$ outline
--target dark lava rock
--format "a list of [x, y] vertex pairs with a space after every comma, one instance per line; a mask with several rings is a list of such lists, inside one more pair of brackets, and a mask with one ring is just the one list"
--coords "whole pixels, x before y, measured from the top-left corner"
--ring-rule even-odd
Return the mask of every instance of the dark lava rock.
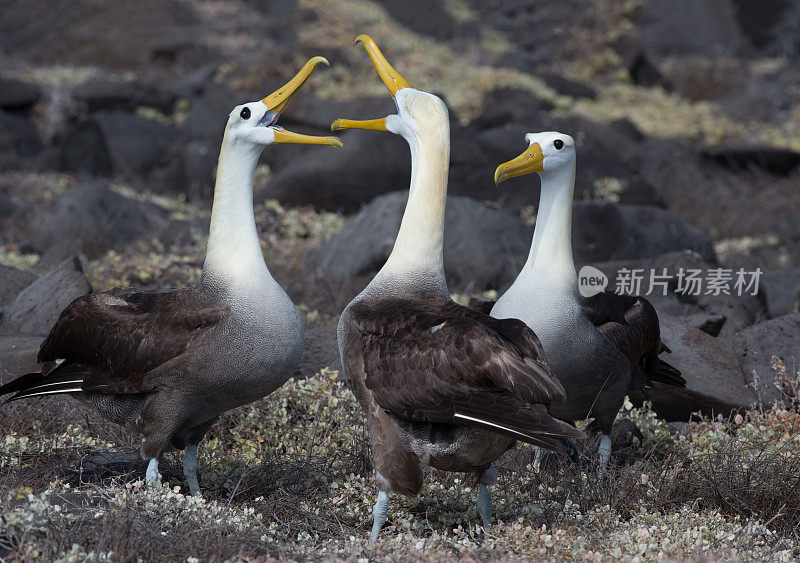
[[592, 88], [587, 85], [551, 72], [540, 72], [536, 75], [543, 80], [551, 88], [559, 94], [576, 98], [596, 99], [598, 93]]
[[790, 268], [792, 269], [764, 271], [760, 286], [765, 297], [768, 314], [772, 318], [794, 313], [800, 312], [800, 268]]
[[[502, 286], [516, 276], [527, 254], [533, 230], [520, 220], [490, 209], [468, 198], [451, 195], [448, 199], [445, 221], [444, 262], [447, 281], [455, 287], [467, 287], [482, 289]], [[365, 207], [332, 239], [313, 252], [311, 259], [312, 264], [334, 279], [342, 280], [374, 272], [381, 268], [390, 253], [400, 225], [407, 198], [407, 192], [395, 192], [377, 198]]]
[[137, 107], [142, 106], [154, 107], [165, 112], [171, 112], [176, 97], [169, 92], [135, 81], [122, 82], [107, 80], [92, 80], [76, 86], [72, 93], [73, 97], [85, 106], [90, 113], [101, 111], [122, 111], [133, 112]]
[[0, 110], [0, 164], [11, 161], [13, 156], [24, 158], [33, 157], [40, 153], [44, 145], [33, 122], [25, 117], [11, 114]]
[[778, 364], [773, 364], [773, 356], [781, 361], [787, 370], [786, 377], [796, 379], [797, 366], [800, 361], [800, 314], [792, 314], [759, 323], [739, 332], [732, 340], [733, 348], [738, 352], [741, 368], [747, 381], [754, 389], [760, 403], [767, 409], [778, 401], [789, 407], [792, 401], [797, 402], [799, 397], [792, 398], [786, 394], [787, 388], [780, 383]]
[[734, 171], [754, 166], [774, 174], [785, 175], [790, 173], [800, 166], [800, 153], [791, 150], [765, 146], [753, 146], [749, 147], [716, 147], [703, 150], [702, 155]]
[[55, 268], [37, 279], [18, 294], [5, 310], [0, 325], [0, 335], [21, 335], [42, 336], [48, 334], [64, 308], [76, 298], [92, 291], [78, 259], [73, 257], [61, 263]]
[[34, 274], [8, 266], [0, 265], [0, 306], [6, 306], [16, 297], [18, 293], [37, 278]]
[[40, 346], [43, 340], [43, 336], [0, 336], [0, 384], [4, 384], [21, 375], [36, 370], [38, 366], [37, 357]]
[[[688, 421], [693, 413], [698, 412], [708, 416], [727, 415], [736, 410], [757, 405], [757, 397], [741, 370], [734, 349], [726, 343], [688, 325], [680, 319], [667, 315], [660, 315], [661, 337], [665, 344], [672, 350], [672, 354], [661, 354], [662, 359], [680, 370], [687, 383], [687, 389], [679, 389], [657, 384], [646, 399], [651, 401], [656, 412], [668, 421]], [[645, 398], [640, 391], [630, 394], [633, 402], [639, 405]]]
[[700, 230], [685, 223], [678, 217], [668, 211], [650, 206], [615, 204], [593, 201], [577, 201], [573, 208], [573, 249], [576, 263], [581, 263], [649, 257], [657, 256], [672, 250], [692, 250], [708, 261], [715, 262], [715, 257], [712, 239]]
[[113, 165], [111, 154], [104, 134], [99, 124], [93, 120], [87, 120], [79, 123], [70, 129], [61, 145], [59, 161], [61, 170], [69, 172], [84, 173], [99, 176], [108, 176], [112, 173]]
[[177, 134], [174, 128], [152, 120], [121, 112], [97, 113], [95, 118], [103, 132], [113, 160], [115, 172], [132, 174], [141, 176], [150, 172], [159, 165], [167, 162], [172, 154]]
[[16, 79], [4, 77], [0, 77], [0, 108], [7, 110], [21, 110], [28, 109], [39, 101], [41, 94], [39, 88], [35, 85]]
[[168, 212], [157, 205], [128, 198], [112, 190], [105, 183], [97, 182], [74, 189], [57, 198], [50, 199], [38, 205], [25, 208], [2, 223], [3, 233], [11, 242], [26, 243], [42, 255], [39, 263], [40, 267], [52, 267], [70, 256], [84, 254], [91, 259], [101, 255], [110, 249], [128, 247], [138, 238], [144, 236], [156, 237], [169, 223]]
[[303, 357], [296, 371], [295, 377], [307, 378], [312, 377], [322, 369], [327, 367], [342, 372], [340, 356], [337, 338], [337, 321], [327, 322], [315, 321], [305, 327], [305, 341]]
[[640, 25], [641, 35], [640, 41], [646, 53], [659, 56], [689, 54], [704, 54], [709, 56], [713, 53], [735, 53], [747, 46], [736, 16], [736, 8], [732, 0], [650, 0], [644, 4]]
[[530, 91], [513, 88], [501, 88], [490, 91], [485, 98], [482, 110], [470, 125], [475, 128], [483, 130], [511, 123], [515, 123], [524, 127], [536, 124], [543, 114], [552, 108], [552, 104], [533, 95]]
[[228, 117], [234, 107], [249, 100], [244, 99], [240, 94], [223, 84], [211, 83], [200, 96], [190, 99], [190, 108], [182, 129], [193, 139], [200, 139], [214, 142], [217, 146], [221, 143]]
[[[445, 270], [449, 282], [455, 286], [476, 290], [502, 288], [516, 277], [529, 252], [533, 229], [519, 219], [488, 208], [470, 198], [450, 196], [447, 203], [444, 251]], [[664, 210], [635, 206], [598, 204], [589, 202], [576, 202], [574, 209], [573, 244], [576, 261], [583, 262], [589, 256], [617, 257], [652, 256], [671, 250], [691, 248], [713, 257], [713, 250], [707, 237]], [[401, 221], [408, 192], [397, 192], [379, 197], [365, 207], [332, 239], [314, 252], [312, 262], [325, 273], [340, 280], [367, 274], [379, 270], [390, 253]]]
[[397, 135], [378, 132], [352, 131], [341, 134], [344, 148], [312, 147], [297, 150], [295, 156], [276, 170], [265, 190], [255, 195], [257, 199], [274, 198], [287, 205], [312, 205], [319, 208], [347, 212], [353, 212], [380, 194], [408, 187], [410, 180], [410, 154], [407, 142]]
[[458, 26], [449, 13], [445, 8], [443, 3], [424, 0], [379, 0], [378, 3], [383, 6], [398, 23], [418, 33], [440, 39], [451, 39], [456, 33]]

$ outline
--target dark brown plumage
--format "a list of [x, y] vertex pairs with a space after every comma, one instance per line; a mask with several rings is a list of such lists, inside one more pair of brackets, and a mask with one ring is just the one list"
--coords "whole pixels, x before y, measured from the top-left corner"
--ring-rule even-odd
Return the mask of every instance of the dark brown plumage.
[[[413, 297], [374, 299], [357, 299], [344, 311], [340, 325], [345, 327], [342, 352], [350, 382], [368, 415], [368, 425], [375, 450], [376, 471], [392, 491], [416, 495], [422, 479], [407, 483], [408, 475], [418, 475], [420, 463], [451, 471], [481, 471], [518, 439], [558, 451], [565, 451], [564, 438], [576, 438], [583, 435], [571, 426], [548, 416], [548, 404], [564, 400], [564, 390], [548, 369], [540, 344], [534, 333], [520, 321], [514, 319], [498, 320], [434, 294]], [[464, 426], [482, 430], [481, 435], [497, 444], [465, 449], [458, 456], [440, 455], [448, 440], [458, 440], [456, 429]]]
[[658, 357], [659, 353], [670, 350], [661, 342], [658, 316], [656, 310], [646, 298], [638, 296], [621, 295], [613, 292], [603, 292], [588, 298], [581, 298], [580, 303], [582, 311], [589, 321], [627, 357], [631, 364], [631, 383], [628, 390], [645, 390], [655, 382], [675, 387], [685, 388], [686, 382], [677, 369]]

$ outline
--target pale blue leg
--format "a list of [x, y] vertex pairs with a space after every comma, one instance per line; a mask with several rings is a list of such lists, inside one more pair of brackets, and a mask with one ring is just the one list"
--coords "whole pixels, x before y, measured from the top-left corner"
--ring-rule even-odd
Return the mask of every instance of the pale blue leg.
[[197, 474], [197, 470], [198, 464], [197, 460], [198, 444], [188, 444], [184, 452], [182, 459], [183, 472], [191, 494], [196, 495], [200, 495], [200, 489]]
[[146, 472], [145, 483], [148, 488], [152, 490], [155, 490], [159, 488], [162, 477], [158, 470], [159, 462], [157, 458], [152, 458], [149, 462]]
[[479, 482], [479, 492], [477, 501], [477, 505], [484, 529], [488, 529], [492, 522], [493, 507], [489, 490], [485, 484]]
[[534, 446], [534, 458], [533, 463], [534, 467], [538, 472], [539, 468], [540, 470], [543, 453], [543, 449], [537, 446]]
[[598, 450], [600, 459], [599, 462], [598, 477], [601, 478], [605, 472], [609, 461], [612, 448], [612, 441], [609, 435], [603, 433]]
[[374, 519], [373, 526], [370, 536], [370, 543], [376, 543], [378, 535], [382, 527], [387, 520], [389, 496], [387, 492], [383, 491], [379, 491], [378, 498], [373, 509], [373, 515]]
[[490, 467], [479, 477], [477, 505], [478, 511], [481, 518], [484, 529], [488, 529], [492, 522], [493, 507], [488, 486], [494, 484], [497, 480], [497, 473], [493, 467]]

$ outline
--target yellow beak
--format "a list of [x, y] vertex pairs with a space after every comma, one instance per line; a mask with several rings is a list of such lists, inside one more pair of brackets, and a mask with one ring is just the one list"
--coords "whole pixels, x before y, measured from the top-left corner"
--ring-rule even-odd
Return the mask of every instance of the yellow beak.
[[[327, 66], [331, 66], [325, 57], [315, 56], [309, 60], [297, 74], [281, 88], [261, 100], [267, 107], [271, 111], [277, 116], [284, 110], [294, 96], [302, 87], [311, 75], [318, 64], [323, 63]], [[342, 141], [335, 137], [323, 137], [299, 134], [288, 131], [282, 128], [273, 126], [275, 134], [275, 143], [315, 144], [332, 146], [342, 148]]]
[[[383, 55], [374, 40], [367, 35], [359, 35], [356, 39], [354, 44], [363, 44], [375, 67], [381, 79], [389, 90], [390, 94], [394, 97], [399, 90], [412, 87], [389, 63]], [[331, 129], [333, 131], [344, 129], [357, 129], [378, 130], [387, 131], [386, 127], [385, 118], [359, 121], [344, 119], [338, 119], [332, 123]]]
[[527, 150], [517, 157], [498, 166], [495, 172], [494, 177], [495, 184], [499, 184], [509, 178], [542, 171], [544, 158], [541, 147], [537, 142], [530, 144]]

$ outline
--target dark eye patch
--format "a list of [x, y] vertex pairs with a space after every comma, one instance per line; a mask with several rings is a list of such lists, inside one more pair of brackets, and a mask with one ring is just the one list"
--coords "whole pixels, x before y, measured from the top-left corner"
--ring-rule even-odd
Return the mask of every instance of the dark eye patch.
[[564, 144], [563, 140], [559, 139], [556, 139], [553, 144], [556, 149], [556, 150], [560, 150], [563, 148]]
[[249, 119], [251, 115], [251, 111], [248, 107], [244, 107], [241, 111], [240, 114], [241, 118], [245, 119], [245, 120]]

